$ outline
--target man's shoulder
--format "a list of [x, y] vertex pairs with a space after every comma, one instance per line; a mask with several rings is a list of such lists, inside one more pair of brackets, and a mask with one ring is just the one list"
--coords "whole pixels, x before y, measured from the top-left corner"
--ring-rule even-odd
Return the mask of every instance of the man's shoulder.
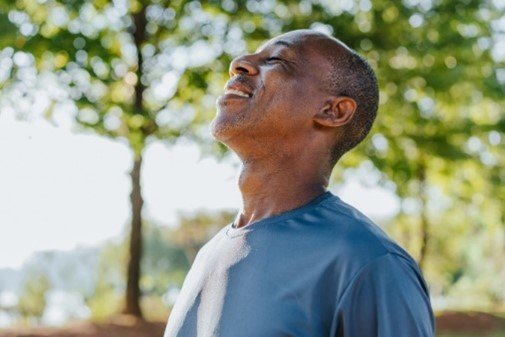
[[362, 260], [361, 263], [365, 263], [387, 254], [392, 254], [401, 256], [408, 260], [412, 260], [409, 254], [384, 232], [377, 224], [354, 207], [348, 204], [335, 195], [331, 195], [308, 215], [307, 218], [312, 219], [314, 223], [312, 225], [315, 229], [313, 232], [320, 236], [322, 241], [326, 242], [329, 249], [337, 252], [338, 256], [351, 258], [355, 261]]
[[313, 266], [325, 265], [327, 269], [319, 277], [326, 280], [331, 280], [336, 286], [337, 298], [343, 293], [356, 277], [364, 271], [372, 273], [379, 269], [385, 274], [392, 272], [397, 273], [401, 271], [413, 276], [413, 279], [420, 279], [420, 273], [415, 262], [410, 255], [395, 242], [376, 224], [362, 213], [336, 196], [332, 195], [314, 208], [299, 217], [290, 227], [290, 232], [292, 236], [300, 239], [289, 240], [297, 243], [297, 250], [302, 251], [305, 256], [309, 256], [308, 260]]

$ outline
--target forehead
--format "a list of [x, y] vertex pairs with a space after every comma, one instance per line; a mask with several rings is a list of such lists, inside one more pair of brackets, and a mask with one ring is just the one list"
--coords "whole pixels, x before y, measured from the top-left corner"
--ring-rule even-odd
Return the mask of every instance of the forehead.
[[314, 31], [306, 30], [300, 30], [287, 33], [276, 37], [269, 40], [258, 48], [256, 52], [260, 53], [264, 51], [276, 50], [277, 48], [286, 49], [295, 55], [297, 59], [299, 59], [304, 62], [320, 62], [329, 61], [329, 56], [334, 50], [336, 44], [332, 39], [325, 35]]

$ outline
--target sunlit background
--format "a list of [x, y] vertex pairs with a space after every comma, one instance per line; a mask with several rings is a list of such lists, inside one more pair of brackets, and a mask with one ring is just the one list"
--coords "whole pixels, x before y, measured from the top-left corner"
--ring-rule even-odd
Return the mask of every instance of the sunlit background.
[[[378, 74], [381, 94], [379, 116], [370, 137], [352, 153], [345, 156], [335, 172], [329, 189], [373, 219], [416, 258], [427, 279], [443, 336], [504, 336], [505, 289], [504, 142], [505, 114], [505, 2], [421, 0], [389, 1], [271, 0], [264, 1], [62, 0], [0, 0], [0, 269], [0, 328], [10, 328], [13, 337], [18, 331], [83, 322], [107, 322], [127, 315], [163, 326], [197, 251], [218, 229], [231, 221], [242, 203], [236, 181], [240, 166], [237, 159], [209, 137], [208, 125], [215, 112], [214, 104], [226, 81], [228, 64], [235, 56], [250, 52], [266, 39], [292, 29], [311, 28], [340, 38], [367, 58]], [[127, 281], [127, 269], [137, 271], [139, 278]], [[143, 241], [142, 251], [131, 243]]]

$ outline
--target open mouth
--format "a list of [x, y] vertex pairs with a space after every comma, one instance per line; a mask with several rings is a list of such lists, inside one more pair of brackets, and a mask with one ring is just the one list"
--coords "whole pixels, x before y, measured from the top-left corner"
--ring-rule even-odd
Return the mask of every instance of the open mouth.
[[225, 91], [225, 95], [232, 94], [230, 95], [235, 95], [241, 97], [248, 98], [252, 97], [252, 94], [238, 89], [226, 88]]

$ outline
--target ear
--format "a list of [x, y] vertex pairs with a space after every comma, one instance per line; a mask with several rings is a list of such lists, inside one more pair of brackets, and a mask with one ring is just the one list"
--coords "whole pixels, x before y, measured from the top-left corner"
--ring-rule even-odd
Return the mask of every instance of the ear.
[[316, 113], [313, 118], [314, 122], [320, 126], [331, 127], [337, 127], [342, 126], [349, 122], [353, 116], [357, 108], [357, 104], [355, 100], [349, 97], [340, 96], [338, 97], [333, 97], [327, 100], [321, 110]]

